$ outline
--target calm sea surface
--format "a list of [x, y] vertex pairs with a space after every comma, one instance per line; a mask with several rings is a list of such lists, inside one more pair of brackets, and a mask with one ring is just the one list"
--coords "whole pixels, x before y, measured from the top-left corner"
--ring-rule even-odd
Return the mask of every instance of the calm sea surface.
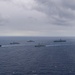
[[[63, 38], [65, 37], [0, 37], [0, 45], [1, 43], [2, 47], [0, 47], [0, 75], [75, 75], [75, 38], [73, 37], [74, 38], [69, 37]], [[66, 40], [66, 42], [53, 42], [54, 40], [58, 40], [61, 39]], [[45, 45], [45, 47], [35, 47], [35, 45], [37, 45], [40, 44]], [[17, 42], [20, 44], [11, 44], [9, 43], [14, 43], [12, 42]], [[30, 40], [32, 40], [35, 42], [26, 42]]]

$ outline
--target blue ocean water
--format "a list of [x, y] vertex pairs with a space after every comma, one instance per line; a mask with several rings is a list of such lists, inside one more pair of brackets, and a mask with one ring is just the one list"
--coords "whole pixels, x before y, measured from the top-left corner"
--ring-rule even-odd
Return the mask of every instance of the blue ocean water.
[[[0, 47], [0, 75], [75, 75], [75, 38], [69, 37], [0, 37], [0, 45], [1, 43], [2, 47]], [[59, 40], [60, 38], [64, 40], [65, 38], [66, 42], [52, 42], [55, 40]], [[39, 43], [47, 46], [44, 47], [36, 47], [34, 46], [39, 44]], [[13, 42], [18, 42], [21, 44], [16, 44], [10, 45], [12, 44], [9, 44]], [[29, 40], [33, 40], [35, 42], [26, 42]]]

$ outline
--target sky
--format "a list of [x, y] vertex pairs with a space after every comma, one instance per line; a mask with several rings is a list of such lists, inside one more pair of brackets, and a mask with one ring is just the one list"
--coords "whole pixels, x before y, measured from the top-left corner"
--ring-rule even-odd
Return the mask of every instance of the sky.
[[75, 36], [75, 0], [0, 0], [0, 36]]

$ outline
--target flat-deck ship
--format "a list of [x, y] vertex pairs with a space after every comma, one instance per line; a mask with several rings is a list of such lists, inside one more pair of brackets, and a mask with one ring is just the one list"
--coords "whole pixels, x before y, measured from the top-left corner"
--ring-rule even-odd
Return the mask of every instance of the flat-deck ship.
[[54, 42], [66, 42], [66, 40], [60, 40], [62, 39], [58, 40], [54, 40]]

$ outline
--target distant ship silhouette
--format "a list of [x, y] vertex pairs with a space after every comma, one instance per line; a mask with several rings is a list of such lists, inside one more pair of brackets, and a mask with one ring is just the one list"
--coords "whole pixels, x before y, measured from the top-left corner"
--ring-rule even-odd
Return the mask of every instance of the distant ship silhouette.
[[3, 46], [1, 45], [0, 45], [1, 48]]
[[30, 41], [26, 41], [29, 42], [36, 42], [32, 40], [28, 40]]
[[59, 39], [61, 40], [54, 40], [54, 42], [66, 42], [66, 40], [65, 40]]
[[35, 47], [45, 47], [45, 45], [41, 44], [37, 44], [39, 45], [35, 45]]
[[12, 44], [21, 44], [17, 42], [11, 42], [13, 43], [9, 43]]

